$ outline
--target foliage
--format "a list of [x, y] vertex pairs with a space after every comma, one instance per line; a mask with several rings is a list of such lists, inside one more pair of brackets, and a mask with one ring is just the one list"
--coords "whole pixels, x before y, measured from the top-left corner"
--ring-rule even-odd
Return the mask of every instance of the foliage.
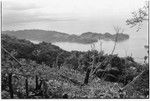
[[[36, 62], [41, 64], [43, 62], [48, 65], [52, 67], [53, 63], [56, 61], [56, 57], [62, 52], [64, 52], [64, 55], [68, 56], [69, 52], [67, 52], [54, 45], [53, 45], [50, 43], [43, 42], [39, 44], [34, 44], [29, 41], [21, 39], [18, 39], [12, 36], [7, 36], [9, 35], [2, 34], [2, 46], [10, 52], [14, 51], [16, 52], [15, 55], [16, 58], [21, 58], [30, 59], [36, 61]], [[5, 55], [5, 53], [2, 54]]]
[[78, 59], [73, 53], [73, 55], [67, 58], [65, 62], [65, 64], [69, 64], [72, 68], [73, 66], [73, 69], [77, 69], [79, 65], [78, 63]]
[[[8, 77], [9, 73], [13, 73], [12, 78], [12, 83], [14, 94], [14, 98], [27, 98], [26, 93], [26, 88], [25, 81], [28, 77], [28, 88], [29, 94], [28, 98], [64, 98], [64, 96], [68, 96], [68, 98], [146, 98], [148, 95], [148, 90], [149, 72], [148, 64], [140, 64], [134, 61], [132, 57], [121, 58], [116, 55], [108, 55], [94, 50], [86, 52], [79, 52], [77, 51], [67, 52], [61, 49], [60, 48], [49, 43], [43, 42], [39, 44], [33, 44], [28, 41], [24, 40], [17, 39], [6, 35], [2, 35], [2, 46], [8, 50], [13, 56], [17, 58], [22, 65], [18, 65], [11, 57], [11, 56], [7, 54], [2, 50], [1, 78], [2, 82], [2, 98], [10, 98], [9, 90]], [[97, 70], [97, 76], [93, 75], [88, 77], [88, 82], [86, 81], [87, 85], [84, 85], [84, 81], [86, 78], [86, 70], [92, 70], [97, 67], [97, 66], [108, 58], [111, 60], [104, 66]], [[120, 92], [119, 88], [115, 87], [117, 83], [120, 87], [124, 87], [126, 84], [132, 86], [132, 92], [129, 88], [122, 92]], [[132, 85], [130, 83], [135, 77], [139, 75], [143, 71], [145, 71], [141, 77]], [[41, 85], [37, 91], [36, 85]], [[57, 65], [53, 66], [55, 62]], [[30, 50], [23, 50], [28, 49]], [[60, 68], [55, 67], [57, 66]]]
[[131, 27], [138, 26], [137, 30], [138, 32], [141, 28], [143, 21], [148, 20], [148, 9], [149, 7], [148, 2], [150, 1], [146, 2], [144, 6], [141, 8], [140, 8], [136, 11], [132, 12], [132, 17], [126, 20], [127, 25], [131, 25]]

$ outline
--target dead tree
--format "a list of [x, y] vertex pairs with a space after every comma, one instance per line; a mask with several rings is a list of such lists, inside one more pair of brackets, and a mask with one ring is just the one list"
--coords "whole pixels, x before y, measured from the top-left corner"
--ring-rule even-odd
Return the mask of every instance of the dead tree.
[[26, 93], [26, 97], [27, 99], [29, 94], [28, 87], [28, 78], [25, 79], [25, 85]]
[[[125, 31], [122, 29], [122, 32], [120, 27], [116, 27], [114, 26], [114, 29], [116, 33], [116, 37], [115, 37], [115, 43], [114, 43], [114, 46], [113, 49], [111, 53], [113, 55], [114, 52], [116, 47], [117, 41], [118, 41], [118, 35], [119, 33], [123, 33]], [[120, 31], [121, 31], [121, 32]]]
[[41, 78], [39, 85], [38, 84], [38, 89], [41, 89], [43, 81]]
[[35, 79], [36, 85], [35, 90], [38, 90], [38, 76], [36, 75]]
[[[110, 61], [113, 57], [114, 56], [109, 56], [111, 57], [106, 57], [103, 62], [99, 63], [96, 67], [92, 72], [91, 75], [95, 74], [98, 69], [102, 67], [106, 67], [110, 62]], [[114, 27], [115, 33], [116, 31], [115, 43], [113, 49], [111, 53], [111, 55], [113, 55], [114, 52], [116, 47], [118, 36], [119, 33], [123, 33], [125, 31], [119, 27]]]
[[10, 55], [10, 57], [14, 60], [21, 66], [24, 66], [12, 55], [11, 54], [11, 53], [7, 51], [4, 47], [1, 47], [1, 49], [3, 49], [6, 53]]
[[87, 86], [89, 79], [89, 77], [91, 69], [88, 68], [86, 74], [84, 81], [84, 85], [85, 83]]
[[45, 80], [43, 80], [43, 92], [44, 98], [48, 98], [47, 89], [48, 91], [48, 86]]
[[14, 98], [13, 93], [14, 93], [13, 90], [12, 77], [12, 73], [9, 73], [8, 80], [9, 89], [10, 97], [11, 98], [13, 99]]

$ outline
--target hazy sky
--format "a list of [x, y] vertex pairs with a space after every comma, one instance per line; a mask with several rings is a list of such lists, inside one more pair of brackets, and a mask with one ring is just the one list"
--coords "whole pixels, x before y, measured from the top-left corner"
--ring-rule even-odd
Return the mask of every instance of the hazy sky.
[[83, 32], [91, 31], [94, 32], [100, 32], [102, 33], [107, 32], [114, 33], [113, 28], [112, 26], [115, 25], [122, 26], [125, 30], [129, 30], [125, 23], [126, 19], [130, 17], [132, 12], [143, 6], [144, 2], [144, 0], [3, 0], [2, 6], [3, 16], [3, 30], [10, 30], [31, 29], [35, 29], [54, 30], [64, 32], [72, 34], [80, 34]]

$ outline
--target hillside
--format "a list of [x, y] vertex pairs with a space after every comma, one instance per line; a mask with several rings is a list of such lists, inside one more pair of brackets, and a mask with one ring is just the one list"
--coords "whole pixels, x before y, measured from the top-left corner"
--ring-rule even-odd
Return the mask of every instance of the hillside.
[[47, 99], [60, 98], [68, 98], [72, 99], [76, 98], [98, 98], [102, 99], [111, 98], [117, 99], [115, 98], [147, 98], [149, 95], [148, 89], [149, 91], [149, 71], [148, 64], [141, 65], [135, 62], [133, 58], [129, 57], [121, 58], [116, 55], [108, 55], [103, 52], [99, 52], [95, 50], [84, 52], [74, 51], [68, 52], [63, 50], [57, 46], [53, 45], [50, 43], [42, 42], [38, 44], [34, 44], [27, 40], [23, 39], [18, 39], [13, 36], [5, 35], [7, 34], [2, 34], [1, 38], [2, 42], [1, 67], [2, 97], [4, 99], [26, 99], [24, 98], [33, 99], [42, 99], [49, 98]]
[[[87, 32], [80, 35], [79, 36], [75, 35], [70, 35], [66, 33], [64, 33], [53, 31], [37, 30], [20, 30], [16, 31], [4, 31], [1, 33], [15, 36], [18, 38], [22, 39], [35, 40], [48, 42], [52, 43], [57, 42], [71, 42], [80, 43], [87, 44], [97, 42], [98, 39], [100, 39], [108, 41], [108, 40], [115, 41], [116, 35], [116, 34], [113, 35], [109, 33], [101, 34], [102, 33], [97, 33]], [[129, 39], [129, 35], [120, 33], [118, 37], [118, 41], [123, 41]]]
[[[52, 66], [55, 61], [57, 56], [61, 53], [63, 53], [62, 55], [68, 56], [69, 55], [69, 51], [68, 53], [67, 51], [63, 50], [57, 46], [53, 45], [50, 43], [42, 42], [38, 44], [34, 44], [31, 42], [27, 40], [23, 39], [17, 39], [16, 37], [7, 35], [6, 34], [2, 34], [1, 39], [2, 47], [3, 47], [9, 52], [13, 54], [16, 58], [21, 59], [19, 58], [30, 59], [36, 61], [38, 63], [46, 62], [44, 63], [50, 66]], [[3, 55], [3, 50], [2, 53]]]

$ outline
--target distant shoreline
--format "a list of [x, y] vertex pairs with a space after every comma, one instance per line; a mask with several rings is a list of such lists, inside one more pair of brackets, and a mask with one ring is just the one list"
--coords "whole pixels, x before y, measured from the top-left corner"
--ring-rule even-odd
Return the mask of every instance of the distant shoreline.
[[[81, 35], [76, 35], [74, 34], [72, 35], [65, 33], [54, 31], [38, 30], [19, 30], [17, 31], [3, 31], [2, 34], [6, 34], [14, 36], [21, 39], [33, 40], [34, 42], [34, 40], [43, 41], [51, 43], [60, 42], [67, 42], [76, 43], [87, 44], [91, 44], [97, 42], [99, 41], [97, 40], [111, 41], [115, 41], [117, 34], [112, 34], [108, 33], [108, 32], [103, 34], [99, 33], [95, 33], [91, 32], [82, 33]], [[129, 39], [129, 35], [121, 33], [119, 33], [118, 36], [117, 42], [125, 41], [125, 40]]]

